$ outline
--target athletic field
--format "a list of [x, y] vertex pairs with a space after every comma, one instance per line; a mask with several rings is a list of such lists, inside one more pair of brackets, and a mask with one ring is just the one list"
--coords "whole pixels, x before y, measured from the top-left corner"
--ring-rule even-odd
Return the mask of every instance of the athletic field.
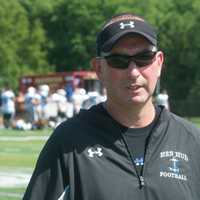
[[39, 153], [42, 147], [52, 131], [52, 130], [28, 131], [3, 130], [1, 128], [0, 133], [0, 200], [21, 200], [26, 187], [29, 180]]
[[[0, 129], [0, 200], [21, 200], [26, 187], [29, 180], [40, 151], [45, 142], [48, 138], [52, 131], [51, 129], [48, 129], [36, 131], [24, 131], [6, 130]], [[189, 118], [196, 124], [200, 127], [200, 118]]]

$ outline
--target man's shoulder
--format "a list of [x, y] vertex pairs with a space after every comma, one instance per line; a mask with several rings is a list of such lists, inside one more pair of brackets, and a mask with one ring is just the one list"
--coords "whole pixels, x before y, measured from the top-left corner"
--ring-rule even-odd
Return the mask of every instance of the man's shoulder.
[[200, 140], [200, 128], [195, 124], [186, 118], [180, 116], [174, 113], [170, 112], [169, 112], [171, 117], [170, 117], [172, 121], [172, 123], [180, 128], [181, 131], [181, 129], [185, 131], [186, 133], [191, 134]]
[[77, 115], [73, 117], [68, 119], [60, 124], [55, 130], [54, 132], [62, 137], [71, 137], [69, 138], [76, 137], [76, 138], [78, 137], [82, 134], [86, 134], [85, 133], [90, 131], [91, 128], [95, 128], [95, 123], [96, 119], [98, 116], [98, 108], [95, 107], [88, 110], [83, 110]]
[[58, 125], [54, 131], [56, 134], [61, 136], [62, 137], [71, 137], [72, 135], [76, 135], [80, 133], [83, 129], [82, 128], [84, 125], [86, 123], [77, 116], [74, 117], [70, 118]]

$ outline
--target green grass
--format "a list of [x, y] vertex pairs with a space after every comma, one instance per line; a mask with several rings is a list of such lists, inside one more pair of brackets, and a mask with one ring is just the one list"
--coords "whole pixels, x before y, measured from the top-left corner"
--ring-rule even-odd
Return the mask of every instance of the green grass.
[[34, 141], [30, 140], [30, 141], [6, 141], [0, 141], [0, 164], [1, 168], [4, 167], [13, 167], [13, 166], [17, 167], [21, 167], [23, 162], [23, 167], [29, 167], [29, 168], [33, 167], [34, 163], [38, 156], [38, 150], [41, 149], [44, 144], [44, 141]]
[[[38, 130], [32, 131], [5, 130], [1, 128], [0, 133], [0, 172], [13, 173], [17, 173], [22, 172], [26, 173], [31, 174], [36, 163], [39, 153], [44, 145], [46, 141], [39, 136], [48, 136], [52, 133], [51, 129]], [[26, 185], [22, 186], [18, 186], [10, 188], [10, 187], [0, 187], [0, 200], [20, 200], [22, 197], [26, 187]], [[38, 136], [42, 139], [33, 140], [35, 139], [30, 139], [30, 136]], [[22, 139], [28, 139], [30, 140], [19, 140]]]
[[191, 118], [186, 118], [195, 124], [199, 127], [200, 127], [200, 117], [189, 117]]
[[52, 130], [50, 129], [34, 130], [23, 131], [19, 130], [4, 129], [0, 129], [0, 136], [12, 137], [15, 136], [13, 137], [29, 136], [47, 136], [51, 134]]
[[0, 200], [17, 200], [21, 199], [23, 192], [24, 194], [25, 187], [21, 187], [23, 188], [7, 188], [1, 189], [0, 187]]

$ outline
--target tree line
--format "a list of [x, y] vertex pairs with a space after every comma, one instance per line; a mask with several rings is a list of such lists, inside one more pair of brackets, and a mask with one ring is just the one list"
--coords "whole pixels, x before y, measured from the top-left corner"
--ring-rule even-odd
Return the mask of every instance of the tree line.
[[159, 39], [159, 49], [163, 50], [165, 54], [165, 63], [164, 72], [161, 78], [161, 87], [167, 89], [171, 97], [175, 99], [200, 98], [200, 69], [199, 65], [200, 61], [200, 0], [186, 0], [182, 1], [178, 0], [113, 0], [42, 0], [0, 0], [0, 87], [8, 83], [17, 90], [19, 77], [25, 75], [49, 73], [55, 71], [63, 71], [85, 69], [90, 69], [90, 61], [91, 57], [95, 56], [95, 42], [96, 34], [101, 26], [107, 18], [121, 12], [131, 12], [143, 16], [157, 28]]

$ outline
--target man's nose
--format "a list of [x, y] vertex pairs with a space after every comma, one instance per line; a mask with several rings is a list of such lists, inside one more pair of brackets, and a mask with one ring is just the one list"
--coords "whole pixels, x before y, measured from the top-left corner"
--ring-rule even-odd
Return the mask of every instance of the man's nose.
[[131, 61], [128, 66], [129, 74], [132, 76], [136, 77], [140, 75], [140, 71], [135, 62], [133, 61]]

